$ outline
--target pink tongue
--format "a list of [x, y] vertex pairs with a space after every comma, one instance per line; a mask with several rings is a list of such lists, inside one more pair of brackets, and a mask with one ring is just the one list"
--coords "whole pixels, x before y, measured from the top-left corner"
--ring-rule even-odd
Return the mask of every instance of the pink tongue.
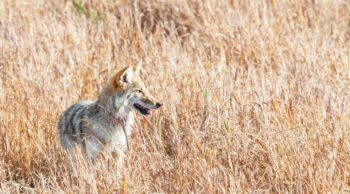
[[152, 114], [152, 112], [149, 108], [147, 111], [148, 114]]

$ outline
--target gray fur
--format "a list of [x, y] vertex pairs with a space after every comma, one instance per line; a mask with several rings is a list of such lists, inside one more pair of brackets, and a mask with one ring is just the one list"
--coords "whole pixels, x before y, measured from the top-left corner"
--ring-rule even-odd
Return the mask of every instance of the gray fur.
[[116, 107], [116, 99], [118, 95], [108, 97], [103, 92], [97, 101], [92, 101], [88, 100], [79, 102], [73, 105], [69, 108], [61, 115], [58, 123], [59, 135], [63, 148], [68, 150], [74, 155], [77, 146], [79, 146], [83, 154], [89, 158], [92, 159], [96, 158], [99, 154], [99, 152], [105, 149], [109, 152], [115, 151], [119, 157], [123, 156], [127, 145], [126, 137], [124, 131], [125, 129], [126, 135], [130, 135], [134, 117], [130, 110], [130, 108], [122, 106], [128, 99], [124, 99], [119, 95], [118, 101], [120, 106]]
[[78, 146], [81, 151], [87, 158], [94, 159], [99, 156], [100, 152], [104, 150], [118, 157], [118, 164], [122, 165], [122, 157], [127, 147], [127, 138], [131, 133], [131, 127], [134, 122], [134, 116], [131, 108], [146, 115], [151, 115], [150, 109], [155, 109], [160, 107], [161, 105], [147, 90], [138, 75], [138, 69], [134, 72], [131, 67], [127, 67], [115, 74], [101, 93], [96, 101], [92, 101], [88, 100], [79, 102], [73, 105], [64, 112], [60, 117], [58, 124], [59, 134], [62, 147], [70, 151], [74, 157]]

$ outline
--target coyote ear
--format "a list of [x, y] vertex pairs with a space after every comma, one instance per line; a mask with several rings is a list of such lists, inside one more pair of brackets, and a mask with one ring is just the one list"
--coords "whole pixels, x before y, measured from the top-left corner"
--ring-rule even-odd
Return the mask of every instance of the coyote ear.
[[140, 70], [142, 67], [142, 61], [141, 61], [139, 62], [138, 62], [135, 68], [135, 71], [138, 76], [140, 71]]
[[127, 83], [129, 83], [131, 81], [132, 77], [133, 71], [131, 66], [128, 66], [122, 73], [120, 77], [120, 81]]

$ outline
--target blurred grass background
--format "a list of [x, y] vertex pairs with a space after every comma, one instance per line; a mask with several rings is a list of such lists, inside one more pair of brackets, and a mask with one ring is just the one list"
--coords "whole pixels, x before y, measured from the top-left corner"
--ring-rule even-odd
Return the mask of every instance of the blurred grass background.
[[[265, 1], [243, 0], [218, 1], [170, 0], [131, 1], [93, 0], [78, 1], [66, 0], [1, 0], [0, 8], [0, 191], [4, 193], [24, 192], [113, 193], [179, 193], [184, 192], [207, 193], [263, 192], [298, 193], [339, 193], [350, 192], [350, 101], [349, 97], [350, 57], [350, 2], [346, 0]], [[108, 156], [100, 158], [107, 168], [99, 169], [82, 164], [73, 171], [69, 170], [65, 161], [67, 155], [61, 148], [58, 138], [56, 123], [60, 114], [74, 102], [84, 99], [96, 99], [111, 73], [140, 60], [144, 61], [143, 77], [150, 91], [165, 104], [162, 109], [149, 118], [138, 115], [138, 123], [141, 133], [135, 132], [130, 140], [131, 146], [126, 158], [125, 166], [118, 175], [112, 170], [113, 162]]]

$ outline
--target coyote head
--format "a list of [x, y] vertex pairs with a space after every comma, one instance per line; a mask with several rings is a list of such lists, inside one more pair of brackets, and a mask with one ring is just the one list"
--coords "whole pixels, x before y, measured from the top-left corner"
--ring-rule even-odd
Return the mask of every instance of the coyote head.
[[139, 73], [141, 66], [140, 62], [136, 67], [130, 66], [124, 68], [118, 72], [112, 77], [110, 85], [113, 92], [115, 96], [113, 99], [116, 107], [131, 107], [139, 112], [144, 115], [151, 115], [152, 113], [151, 109], [157, 109], [163, 105], [154, 97], [148, 91], [139, 75]]

